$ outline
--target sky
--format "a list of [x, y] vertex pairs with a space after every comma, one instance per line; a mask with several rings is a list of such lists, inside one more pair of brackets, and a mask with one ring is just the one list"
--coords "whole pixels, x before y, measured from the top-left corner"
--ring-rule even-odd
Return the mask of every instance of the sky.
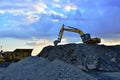
[[[58, 38], [59, 31], [62, 25], [63, 24], [80, 29], [86, 33], [90, 33], [92, 37], [98, 37], [102, 39], [102, 40], [101, 44], [112, 45], [120, 44], [120, 0], [0, 0], [0, 45], [4, 51], [11, 50], [13, 50], [17, 48], [34, 48], [33, 55], [35, 55], [40, 52], [44, 46], [53, 45], [53, 41]], [[78, 42], [82, 43], [79, 34], [69, 32], [65, 32], [61, 43], [65, 44], [66, 43], [70, 43], [74, 42], [78, 43]]]

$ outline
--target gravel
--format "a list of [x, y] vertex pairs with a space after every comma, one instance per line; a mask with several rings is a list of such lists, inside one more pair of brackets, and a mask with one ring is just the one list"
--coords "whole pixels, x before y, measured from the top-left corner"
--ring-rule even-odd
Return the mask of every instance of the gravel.
[[50, 62], [43, 58], [39, 57], [31, 57], [27, 58], [19, 62], [11, 64], [10, 65], [3, 73], [0, 78], [0, 80], [96, 80], [96, 78], [95, 78], [91, 76], [90, 76], [77, 68], [74, 66], [69, 64], [65, 64], [65, 63], [59, 60], [55, 60], [51, 62]]
[[65, 63], [58, 60], [56, 60], [52, 62], [47, 66], [43, 69], [40, 75], [41, 76], [40, 79], [43, 80], [97, 80], [91, 76], [90, 76], [82, 71], [78, 69], [74, 66], [67, 64], [65, 64]]
[[68, 45], [52, 46], [48, 46], [44, 47], [42, 51], [36, 56], [32, 56], [24, 59], [20, 61], [15, 63], [11, 63], [8, 67], [4, 67], [0, 68], [0, 80], [120, 80], [120, 47], [119, 45], [115, 46], [109, 46], [93, 44], [66, 44]]
[[120, 71], [120, 47], [119, 45], [113, 46], [109, 46], [94, 44], [67, 44], [65, 45], [54, 46], [50, 46], [44, 47], [44, 48], [38, 55], [38, 56], [43, 57], [50, 61], [54, 61], [52, 60], [58, 59], [66, 63], [71, 64], [75, 66], [84, 66], [81, 68], [83, 68], [87, 71], [92, 70], [103, 71], [112, 72], [116, 71]]
[[3, 73], [1, 78], [0, 76], [0, 80], [29, 80], [30, 79], [31, 80], [33, 76], [37, 74], [38, 72], [39, 74], [38, 70], [42, 69], [43, 67], [49, 63], [50, 62], [44, 59], [45, 58], [34, 57], [30, 57], [28, 58], [27, 58], [16, 63], [10, 64], [11, 65], [7, 68], [6, 69]]

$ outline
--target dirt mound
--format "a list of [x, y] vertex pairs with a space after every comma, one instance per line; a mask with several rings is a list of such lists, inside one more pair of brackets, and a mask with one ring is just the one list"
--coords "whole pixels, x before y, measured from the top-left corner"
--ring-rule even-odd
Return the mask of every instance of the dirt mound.
[[65, 44], [67, 45], [52, 46], [48, 46], [43, 49], [38, 55], [38, 56], [43, 57], [49, 60], [50, 61], [52, 61], [58, 59], [64, 61], [66, 63], [71, 64], [83, 70], [89, 70], [106, 71], [120, 71], [120, 48], [119, 44], [118, 46], [109, 46], [93, 44]]

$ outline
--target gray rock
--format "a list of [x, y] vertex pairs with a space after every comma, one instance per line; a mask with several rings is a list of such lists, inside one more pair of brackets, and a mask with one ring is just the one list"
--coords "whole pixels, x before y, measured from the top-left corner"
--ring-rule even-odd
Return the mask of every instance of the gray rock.
[[97, 68], [95, 64], [87, 64], [87, 68], [90, 70], [96, 69]]
[[38, 56], [43, 57], [49, 60], [50, 61], [54, 61], [52, 60], [58, 59], [65, 62], [66, 63], [71, 64], [75, 66], [80, 65], [84, 65], [82, 66], [89, 64], [95, 64], [94, 68], [95, 67], [96, 69], [94, 70], [111, 71], [109, 72], [114, 71], [120, 71], [120, 66], [119, 68], [120, 62], [120, 46], [107, 46], [103, 45], [91, 44], [65, 44], [67, 45], [52, 46], [48, 46], [43, 49], [38, 55]]
[[[50, 62], [49, 62], [46, 60], [42, 58], [35, 57], [31, 57], [29, 58], [28, 58], [24, 60], [23, 60], [20, 62], [13, 64], [10, 65], [3, 73], [0, 77], [0, 80], [95, 80], [97, 79], [89, 75], [72, 65], [64, 63], [64, 62], [57, 60]], [[35, 61], [36, 60], [38, 61]]]

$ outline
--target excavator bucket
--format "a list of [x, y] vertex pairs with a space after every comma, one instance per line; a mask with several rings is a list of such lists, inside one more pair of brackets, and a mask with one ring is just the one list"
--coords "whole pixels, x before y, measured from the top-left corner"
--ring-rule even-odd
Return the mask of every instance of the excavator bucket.
[[61, 42], [59, 40], [55, 40], [54, 42], [54, 46], [55, 46], [59, 45], [57, 44]]

